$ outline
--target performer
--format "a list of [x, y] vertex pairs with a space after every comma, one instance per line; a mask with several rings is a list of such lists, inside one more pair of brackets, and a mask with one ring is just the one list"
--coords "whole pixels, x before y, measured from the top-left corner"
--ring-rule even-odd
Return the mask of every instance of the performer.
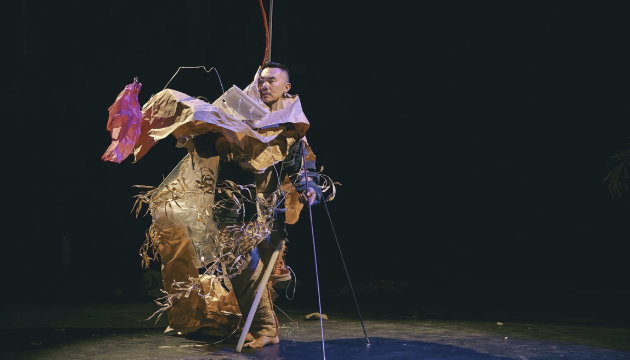
[[[306, 160], [308, 179], [304, 178], [304, 173], [301, 168], [302, 164], [302, 148], [305, 144], [298, 131], [291, 125], [280, 136], [297, 140], [289, 147], [287, 155], [283, 161], [267, 168], [263, 173], [253, 174], [237, 167], [222, 165], [219, 174], [219, 183], [221, 178], [232, 180], [244, 184], [249, 183], [247, 175], [254, 175], [257, 195], [265, 199], [270, 199], [281, 184], [278, 181], [287, 175], [298, 192], [301, 203], [309, 202], [312, 206], [321, 200], [322, 194], [318, 185], [314, 160]], [[242, 312], [246, 311], [251, 307], [265, 267], [270, 266], [269, 261], [274, 250], [282, 240], [288, 241], [285, 224], [286, 218], [283, 211], [275, 211], [270, 235], [248, 254], [248, 266], [231, 280], [235, 294]], [[284, 64], [270, 62], [264, 65], [258, 79], [257, 86], [260, 98], [271, 112], [284, 108], [282, 100], [292, 101], [293, 96], [288, 94], [291, 87], [288, 68]], [[253, 348], [279, 343], [278, 330], [278, 321], [273, 308], [272, 287], [271, 282], [264, 291], [248, 336], [248, 341], [244, 346]], [[216, 132], [211, 132], [193, 138], [195, 150], [203, 159], [218, 155], [225, 162], [230, 163], [234, 159], [233, 146], [224, 136]], [[220, 214], [220, 228], [239, 221], [240, 216], [234, 208]], [[282, 267], [284, 260], [280, 257], [273, 274], [276, 282], [287, 278], [282, 276], [289, 273]], [[278, 203], [275, 207], [284, 208], [283, 203]]]
[[[227, 107], [224, 95], [211, 104], [171, 89], [166, 89], [154, 95], [142, 108], [140, 121], [136, 97], [141, 85], [135, 81], [124, 89], [110, 109], [108, 128], [112, 133], [112, 142], [102, 160], [120, 162], [133, 151], [136, 162], [148, 152], [156, 142], [168, 136], [177, 137], [178, 145], [190, 151], [162, 182], [159, 186], [137, 196], [136, 211], [147, 205], [153, 220], [140, 253], [145, 267], [152, 261], [159, 259], [165, 296], [156, 301], [163, 306], [151, 316], [168, 313], [168, 332], [228, 336], [242, 326], [243, 314], [250, 310], [265, 266], [275, 266], [271, 279], [264, 289], [244, 346], [253, 348], [279, 343], [277, 318], [273, 308], [273, 283], [288, 279], [282, 256], [276, 264], [268, 264], [274, 249], [287, 238], [286, 224], [296, 224], [303, 206], [307, 201], [311, 205], [334, 199], [334, 183], [315, 169], [315, 157], [304, 136], [310, 125], [303, 113], [298, 96], [289, 94], [291, 87], [288, 68], [282, 64], [269, 62], [258, 69], [253, 82], [242, 91], [245, 102], [253, 101], [259, 104], [266, 114], [262, 119], [239, 119], [236, 109]], [[324, 199], [322, 194], [328, 190], [332, 192]], [[255, 196], [247, 196], [253, 187]]]

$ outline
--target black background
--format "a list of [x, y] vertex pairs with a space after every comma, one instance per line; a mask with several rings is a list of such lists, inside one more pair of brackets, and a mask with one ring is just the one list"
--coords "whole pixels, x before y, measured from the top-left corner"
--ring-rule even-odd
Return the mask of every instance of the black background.
[[[360, 303], [385, 305], [378, 310], [386, 312], [408, 307], [462, 310], [472, 314], [488, 311], [588, 314], [628, 320], [628, 245], [629, 195], [613, 200], [603, 179], [614, 164], [610, 157], [628, 147], [630, 135], [629, 5], [570, 2], [442, 2], [435, 4], [408, 2], [305, 2], [278, 0], [274, 3], [272, 59], [290, 66], [293, 86], [312, 126], [307, 136], [326, 174], [342, 184], [328, 208]], [[4, 199], [6, 209], [3, 242], [4, 302], [126, 301], [146, 297], [138, 250], [151, 219], [131, 214], [135, 184], [157, 185], [186, 153], [170, 138], [162, 141], [137, 163], [108, 164], [99, 159], [111, 141], [106, 128], [107, 110], [119, 92], [136, 77], [144, 84], [139, 96], [141, 104], [162, 89], [180, 66], [215, 66], [225, 88], [235, 84], [242, 88], [250, 82], [264, 54], [265, 33], [258, 1], [62, 2], [23, 1], [6, 13], [11, 19], [4, 43], [6, 54], [4, 101], [5, 144]], [[352, 305], [343, 294], [347, 280], [324, 206], [312, 209], [323, 305]], [[287, 262], [299, 276], [296, 300], [315, 305], [315, 276], [308, 213], [303, 213], [300, 223], [292, 227]], [[222, 93], [216, 73], [182, 69], [168, 87], [213, 100]]]

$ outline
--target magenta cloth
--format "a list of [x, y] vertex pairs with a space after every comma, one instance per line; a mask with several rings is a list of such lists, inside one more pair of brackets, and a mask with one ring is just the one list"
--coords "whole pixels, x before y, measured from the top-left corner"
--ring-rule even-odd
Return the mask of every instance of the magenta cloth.
[[102, 157], [102, 160], [113, 162], [120, 163], [133, 153], [134, 145], [140, 134], [142, 114], [138, 99], [138, 93], [143, 85], [135, 80], [134, 83], [129, 84], [120, 92], [115, 101], [108, 109], [109, 113], [106, 129], [111, 132], [112, 141]]

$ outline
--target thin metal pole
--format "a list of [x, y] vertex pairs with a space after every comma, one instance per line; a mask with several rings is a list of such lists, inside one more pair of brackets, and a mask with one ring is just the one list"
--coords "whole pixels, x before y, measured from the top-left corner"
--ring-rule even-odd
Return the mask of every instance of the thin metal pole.
[[[312, 208], [307, 194], [307, 203], [309, 212], [309, 216], [312, 239], [315, 270], [317, 291], [318, 299], [319, 313], [322, 345], [323, 359], [326, 359], [324, 336], [323, 322], [322, 315], [322, 309], [320, 291], [316, 250], [315, 238], [313, 222], [312, 215]], [[302, 138], [302, 157], [304, 176], [304, 180], [306, 183], [306, 191], [308, 195], [308, 173], [306, 164], [305, 142]]]
[[325, 200], [324, 202], [323, 200], [325, 208], [332, 230], [341, 259], [345, 272], [351, 292], [359, 318], [362, 328], [366, 342], [366, 346], [369, 347], [371, 346], [360, 310], [359, 306], [347, 267], [344, 258], [338, 239], [327, 205]]

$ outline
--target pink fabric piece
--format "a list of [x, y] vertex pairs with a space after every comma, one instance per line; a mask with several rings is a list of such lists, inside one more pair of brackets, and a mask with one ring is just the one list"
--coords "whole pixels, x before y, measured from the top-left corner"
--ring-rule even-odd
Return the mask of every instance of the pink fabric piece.
[[124, 90], [120, 92], [115, 101], [108, 109], [109, 113], [106, 129], [111, 132], [112, 141], [102, 157], [102, 160], [107, 161], [120, 163], [133, 153], [134, 145], [140, 134], [142, 114], [138, 99], [138, 94], [142, 86], [141, 82], [133, 81], [135, 82], [125, 86]]

